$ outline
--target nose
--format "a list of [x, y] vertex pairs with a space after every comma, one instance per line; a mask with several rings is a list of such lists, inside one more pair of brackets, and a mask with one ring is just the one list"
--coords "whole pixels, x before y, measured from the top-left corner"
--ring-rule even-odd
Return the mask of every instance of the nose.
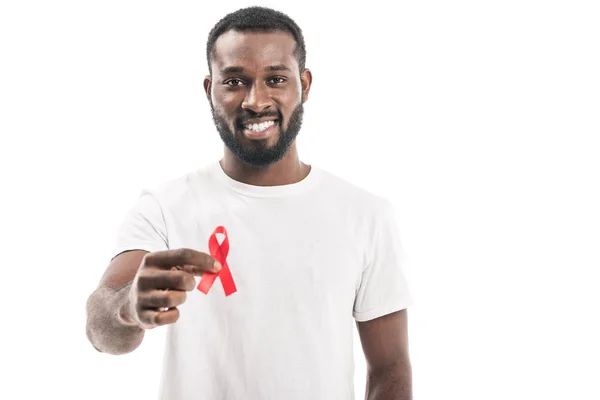
[[242, 108], [249, 111], [253, 111], [255, 113], [259, 113], [264, 111], [269, 108], [272, 104], [272, 100], [269, 95], [269, 89], [260, 83], [256, 83], [250, 87], [242, 104]]

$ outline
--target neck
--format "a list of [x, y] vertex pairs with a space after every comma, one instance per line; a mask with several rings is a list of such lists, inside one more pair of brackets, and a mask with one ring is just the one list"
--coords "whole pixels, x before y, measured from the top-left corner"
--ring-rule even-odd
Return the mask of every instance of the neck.
[[312, 167], [304, 163], [299, 160], [295, 142], [293, 143], [284, 157], [280, 160], [266, 167], [257, 167], [249, 166], [240, 161], [237, 157], [226, 148], [223, 159], [219, 161], [223, 170], [230, 178], [243, 183], [256, 186], [276, 186], [296, 183], [306, 178]]

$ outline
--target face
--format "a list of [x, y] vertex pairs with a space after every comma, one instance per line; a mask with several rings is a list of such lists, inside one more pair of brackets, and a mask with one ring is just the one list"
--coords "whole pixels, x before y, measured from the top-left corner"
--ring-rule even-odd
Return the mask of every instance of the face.
[[293, 54], [295, 43], [293, 36], [286, 32], [257, 33], [228, 31], [216, 40], [211, 67], [213, 76], [207, 76], [204, 83], [216, 127], [226, 147], [243, 163], [255, 167], [265, 167], [282, 159], [295, 140], [301, 128], [303, 113], [303, 104], [307, 99], [311, 81], [311, 75], [309, 69], [300, 73], [297, 61]]

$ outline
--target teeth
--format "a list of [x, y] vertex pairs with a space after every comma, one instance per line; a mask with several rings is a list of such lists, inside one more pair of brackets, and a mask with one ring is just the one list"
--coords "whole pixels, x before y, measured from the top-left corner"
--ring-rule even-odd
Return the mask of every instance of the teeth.
[[267, 121], [269, 122], [264, 122], [260, 124], [249, 124], [245, 125], [245, 128], [252, 130], [256, 132], [261, 132], [274, 125], [275, 121]]

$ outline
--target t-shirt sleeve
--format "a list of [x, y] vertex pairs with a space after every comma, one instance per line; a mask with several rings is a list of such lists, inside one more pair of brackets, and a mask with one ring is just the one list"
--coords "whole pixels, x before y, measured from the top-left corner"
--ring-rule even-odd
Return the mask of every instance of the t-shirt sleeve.
[[391, 203], [385, 199], [382, 207], [375, 217], [369, 235], [369, 246], [366, 266], [362, 273], [360, 284], [357, 290], [354, 304], [353, 315], [356, 321], [361, 322], [370, 320], [397, 311], [402, 310], [413, 304], [413, 297], [409, 287], [405, 262], [406, 258], [400, 238], [399, 231], [394, 209]]
[[117, 230], [112, 252], [112, 258], [125, 251], [130, 250], [145, 250], [151, 252], [166, 250], [169, 248], [166, 224], [163, 211], [159, 203], [157, 198], [151, 191], [144, 189], [139, 196], [134, 206], [129, 209]]

